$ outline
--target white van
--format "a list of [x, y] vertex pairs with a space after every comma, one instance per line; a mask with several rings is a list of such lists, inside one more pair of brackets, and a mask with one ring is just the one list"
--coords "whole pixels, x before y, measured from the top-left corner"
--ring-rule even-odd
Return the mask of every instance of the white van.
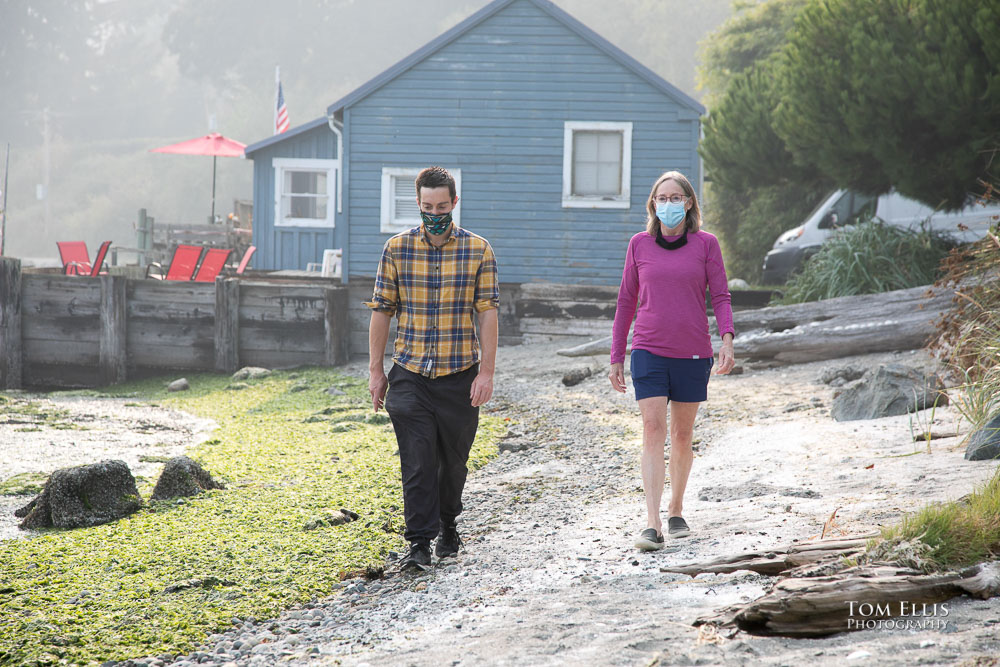
[[959, 211], [951, 212], [937, 211], [923, 204], [894, 192], [877, 197], [859, 194], [846, 190], [838, 190], [822, 201], [801, 225], [782, 233], [764, 259], [762, 280], [764, 284], [779, 284], [785, 282], [791, 273], [806, 259], [817, 251], [836, 229], [875, 217], [889, 224], [910, 228], [919, 228], [924, 221], [929, 221], [931, 229], [947, 233], [960, 242], [974, 241], [985, 236], [991, 225], [1000, 220], [1000, 204], [983, 205], [977, 202]]

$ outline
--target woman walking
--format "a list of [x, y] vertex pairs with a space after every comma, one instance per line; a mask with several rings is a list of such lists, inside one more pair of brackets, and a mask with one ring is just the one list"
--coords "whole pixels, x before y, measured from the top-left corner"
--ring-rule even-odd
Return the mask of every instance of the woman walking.
[[734, 367], [732, 310], [726, 274], [718, 241], [714, 235], [700, 230], [701, 216], [696, 194], [685, 175], [672, 170], [657, 178], [647, 202], [647, 230], [632, 237], [628, 246], [614, 321], [609, 378], [614, 390], [625, 393], [624, 360], [629, 329], [635, 316], [630, 369], [636, 396], [643, 422], [642, 478], [647, 510], [647, 525], [634, 544], [644, 551], [664, 548], [660, 507], [665, 481], [664, 448], [669, 413], [670, 456], [669, 463], [671, 493], [668, 508], [668, 536], [686, 537], [691, 531], [683, 517], [683, 497], [693, 459], [692, 447], [693, 427], [699, 404], [706, 400], [713, 359], [705, 300], [706, 286], [710, 291], [713, 309], [722, 339], [717, 374], [727, 374]]

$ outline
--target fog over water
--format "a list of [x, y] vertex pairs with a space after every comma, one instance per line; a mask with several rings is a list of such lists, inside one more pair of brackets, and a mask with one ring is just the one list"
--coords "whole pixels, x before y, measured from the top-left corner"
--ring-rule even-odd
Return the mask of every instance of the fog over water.
[[[56, 240], [85, 240], [93, 250], [105, 238], [121, 246], [134, 246], [137, 210], [145, 207], [158, 223], [206, 223], [211, 207], [212, 157], [149, 153], [150, 149], [216, 131], [249, 145], [272, 135], [275, 66], [279, 66], [292, 127], [322, 117], [328, 105], [489, 3], [484, 0], [291, 0], [287, 2], [231, 0], [204, 1], [186, 0], [0, 0], [0, 188], [6, 145], [10, 144], [6, 256], [56, 258]], [[701, 99], [695, 80], [697, 43], [731, 14], [730, 0], [707, 0], [696, 3], [680, 0], [559, 0], [555, 3], [687, 93]], [[239, 158], [218, 158], [216, 214], [224, 216], [233, 210], [234, 199], [252, 200], [252, 161]]]

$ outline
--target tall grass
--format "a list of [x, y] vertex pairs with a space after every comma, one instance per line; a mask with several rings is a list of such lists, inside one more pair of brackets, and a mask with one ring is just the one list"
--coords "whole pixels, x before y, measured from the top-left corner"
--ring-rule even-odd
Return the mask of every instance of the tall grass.
[[941, 262], [956, 245], [948, 236], [924, 227], [919, 230], [910, 230], [885, 224], [877, 219], [840, 230], [824, 243], [819, 252], [807, 260], [802, 270], [791, 278], [779, 303], [789, 304], [862, 294], [870, 294], [931, 284], [939, 277]]
[[939, 284], [956, 289], [953, 307], [937, 322], [939, 334], [931, 346], [949, 365], [961, 384], [948, 392], [958, 410], [974, 428], [980, 428], [995, 415], [1000, 414], [1000, 229], [995, 223], [987, 236], [976, 242], [952, 251], [943, 264], [945, 273]]
[[894, 561], [928, 572], [962, 567], [1000, 557], [1000, 468], [990, 480], [963, 500], [928, 506], [919, 512], [902, 520], [898, 525], [883, 529], [882, 540], [868, 552], [865, 559], [869, 561]]

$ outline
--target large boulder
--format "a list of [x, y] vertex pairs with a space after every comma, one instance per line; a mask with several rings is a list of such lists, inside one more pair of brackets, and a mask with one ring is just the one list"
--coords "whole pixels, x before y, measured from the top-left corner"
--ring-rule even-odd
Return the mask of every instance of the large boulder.
[[225, 489], [224, 485], [214, 480], [210, 474], [198, 463], [186, 456], [179, 456], [171, 459], [166, 463], [151, 496], [151, 500], [163, 500], [178, 497], [195, 495], [206, 490], [217, 489]]
[[1000, 458], [1000, 413], [997, 413], [986, 425], [976, 431], [970, 436], [964, 458], [968, 460], [991, 460]]
[[142, 502], [136, 487], [135, 479], [125, 462], [118, 460], [107, 460], [97, 463], [61, 469], [52, 473], [40, 494], [27, 505], [16, 511], [15, 515], [24, 519], [18, 526], [22, 529], [36, 529], [52, 527], [65, 529], [94, 526], [115, 521], [131, 514], [140, 509]]
[[835, 396], [831, 414], [837, 421], [849, 421], [902, 415], [946, 403], [948, 398], [942, 393], [943, 387], [939, 378], [900, 364], [884, 364], [866, 371], [862, 378], [846, 386]]

